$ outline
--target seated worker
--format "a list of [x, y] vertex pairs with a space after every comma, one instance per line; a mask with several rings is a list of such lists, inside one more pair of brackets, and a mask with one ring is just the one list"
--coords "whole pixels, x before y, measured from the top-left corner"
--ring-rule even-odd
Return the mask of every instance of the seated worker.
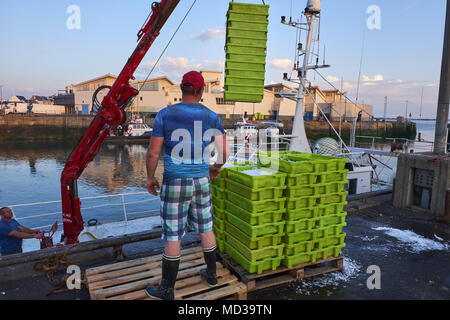
[[42, 233], [37, 229], [33, 230], [20, 225], [13, 217], [13, 213], [11, 209], [7, 207], [0, 208], [0, 250], [1, 255], [7, 255], [14, 254], [22, 252], [22, 239], [26, 239], [33, 238], [39, 239], [43, 237], [43, 233]]

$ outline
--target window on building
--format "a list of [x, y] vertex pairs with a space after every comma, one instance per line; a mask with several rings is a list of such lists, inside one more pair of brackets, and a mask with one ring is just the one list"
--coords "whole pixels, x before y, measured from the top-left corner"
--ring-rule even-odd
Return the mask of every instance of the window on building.
[[177, 102], [177, 98], [174, 98], [174, 101]]
[[140, 97], [140, 101], [143, 101], [143, 97]]
[[235, 105], [235, 102], [231, 101], [225, 101], [224, 98], [216, 98], [216, 104], [221, 105]]

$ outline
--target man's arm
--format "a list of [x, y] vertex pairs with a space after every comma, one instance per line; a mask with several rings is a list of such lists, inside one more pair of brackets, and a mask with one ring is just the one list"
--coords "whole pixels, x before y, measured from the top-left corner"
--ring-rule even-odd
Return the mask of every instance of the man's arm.
[[218, 152], [217, 162], [211, 167], [210, 168], [210, 178], [213, 179], [217, 178], [220, 172], [221, 168], [226, 162], [230, 154], [230, 150], [227, 142], [226, 135], [227, 134], [225, 134], [218, 136], [214, 137], [214, 141]]
[[150, 141], [150, 145], [147, 152], [146, 166], [147, 170], [147, 189], [150, 194], [154, 195], [158, 195], [156, 188], [160, 187], [158, 182], [154, 175], [155, 175], [156, 170], [164, 141], [164, 137], [157, 137], [153, 136]]
[[12, 231], [7, 235], [12, 237], [24, 239], [37, 238], [37, 239], [42, 238], [43, 234], [41, 233], [36, 233], [32, 234], [30, 233], [20, 232], [15, 230], [13, 231]]
[[19, 225], [19, 228], [21, 232], [31, 234], [39, 233], [41, 231], [37, 229], [33, 230], [35, 229], [30, 229], [21, 225]]

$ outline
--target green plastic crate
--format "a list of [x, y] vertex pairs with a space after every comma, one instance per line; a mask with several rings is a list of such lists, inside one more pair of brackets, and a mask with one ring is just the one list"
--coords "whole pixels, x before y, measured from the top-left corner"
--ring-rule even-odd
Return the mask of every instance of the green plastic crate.
[[236, 205], [229, 201], [226, 201], [226, 211], [230, 212], [247, 223], [253, 226], [258, 225], [277, 222], [281, 221], [283, 217], [284, 209], [277, 211], [272, 211], [260, 213], [253, 213], [246, 210]]
[[242, 21], [253, 22], [266, 23], [266, 21], [268, 25], [268, 15], [264, 14], [254, 14], [250, 12], [235, 12], [229, 11], [228, 14], [228, 21]]
[[323, 237], [324, 233], [322, 230], [312, 230], [308, 231], [303, 231], [295, 233], [290, 233], [286, 234], [283, 238], [283, 242], [288, 245], [295, 245], [299, 243], [317, 240], [318, 239], [322, 237]]
[[225, 238], [225, 232], [221, 230], [219, 230], [214, 224], [213, 228], [213, 232], [217, 241], [217, 239], [224, 240]]
[[250, 273], [255, 273], [260, 274], [265, 271], [270, 270], [274, 271], [280, 266], [283, 256], [279, 257], [269, 258], [256, 262], [252, 262], [247, 259], [236, 249], [226, 242], [224, 243], [225, 249], [225, 253], [229, 255], [232, 258], [241, 266]]
[[304, 231], [309, 231], [317, 227], [318, 222], [320, 218], [315, 218], [317, 219], [306, 219], [295, 221], [287, 221], [285, 226], [285, 230], [286, 234], [292, 233], [296, 233]]
[[[248, 54], [226, 53], [227, 61], [246, 62], [264, 64], [266, 63], [266, 55], [264, 54], [254, 55], [256, 54]], [[262, 84], [260, 79], [257, 79], [260, 81], [256, 82], [245, 82], [246, 78], [237, 78], [236, 81], [238, 81], [240, 85], [244, 83], [249, 84], [258, 85]], [[232, 80], [234, 79], [229, 77], [227, 79], [227, 84], [233, 84]]]
[[235, 2], [234, 1], [229, 3], [229, 11], [234, 12], [238, 12], [254, 14], [258, 14], [266, 16], [270, 15], [269, 14], [269, 5], [254, 4]]
[[227, 28], [230, 29], [232, 28], [237, 29], [253, 31], [258, 31], [267, 32], [268, 30], [268, 25], [267, 21], [249, 21], [233, 20], [229, 20], [227, 23]]
[[285, 248], [285, 255], [288, 256], [298, 255], [300, 254], [309, 253], [314, 250], [316, 249], [316, 247], [317, 241], [306, 241], [291, 245], [286, 245]]
[[226, 48], [226, 53], [229, 54], [245, 54], [258, 56], [265, 55], [266, 57], [266, 47], [264, 46], [244, 45], [227, 45]]
[[286, 184], [288, 188], [293, 187], [298, 187], [306, 185], [311, 185], [316, 184], [318, 180], [319, 174], [315, 173], [304, 173], [302, 174], [288, 174], [286, 177]]
[[335, 246], [345, 246], [345, 241], [346, 233], [342, 233], [336, 236], [332, 236], [321, 239], [316, 242], [316, 246], [319, 250], [330, 247]]
[[225, 199], [219, 199], [212, 197], [212, 205], [216, 207], [218, 209], [224, 211], [225, 209]]
[[259, 201], [252, 201], [248, 199], [243, 197], [236, 193], [228, 190], [227, 195], [227, 200], [235, 204], [252, 213], [262, 213], [274, 211], [279, 211], [285, 208], [286, 198], [271, 199]]
[[318, 260], [324, 260], [332, 257], [336, 257], [340, 256], [341, 252], [343, 247], [345, 247], [345, 244], [343, 245], [334, 246], [322, 249], [317, 251], [315, 259], [313, 262], [315, 262]]
[[224, 252], [225, 250], [225, 243], [223, 239], [218, 239], [216, 236], [216, 244], [220, 252]]
[[238, 93], [254, 95], [259, 95], [263, 94], [264, 90], [257, 86], [253, 86], [235, 85], [228, 85], [226, 82], [225, 86], [225, 90], [230, 93]]
[[328, 237], [335, 236], [339, 235], [343, 233], [343, 228], [348, 224], [344, 223], [341, 223], [343, 224], [329, 226], [324, 228], [318, 229], [321, 232], [320, 237], [320, 238], [324, 238]]
[[324, 205], [336, 203], [344, 203], [346, 200], [348, 192], [346, 191], [343, 192], [334, 194], [324, 195], [317, 197], [317, 204], [320, 205]]
[[283, 192], [286, 187], [264, 188], [250, 188], [234, 181], [226, 179], [226, 186], [227, 190], [232, 191], [252, 201], [260, 201], [272, 199], [278, 199], [283, 197]]
[[[217, 199], [225, 199], [226, 188], [221, 188], [215, 185], [211, 185], [211, 193], [212, 197], [213, 197]], [[226, 187], [226, 184], [225, 185]]]
[[285, 222], [283, 221], [253, 226], [247, 223], [241, 219], [229, 212], [228, 211], [225, 219], [248, 236], [254, 238], [261, 236], [275, 234], [280, 234], [284, 232], [284, 228]]
[[317, 240], [329, 237], [336, 236], [343, 233], [343, 228], [347, 225], [344, 222], [343, 224], [331, 226], [323, 228], [306, 231], [302, 231], [295, 233], [287, 233], [283, 238], [283, 242], [288, 245], [292, 245], [307, 241]]
[[296, 187], [292, 187], [286, 188], [284, 195], [289, 198], [303, 197], [308, 196], [314, 196], [319, 194], [319, 188], [318, 186], [310, 185], [306, 185], [304, 186]]
[[340, 170], [342, 171], [329, 172], [320, 174], [318, 178], [318, 183], [322, 184], [326, 183], [335, 182], [343, 182], [347, 181], [347, 176], [348, 170]]
[[254, 79], [246, 77], [247, 78], [235, 77], [229, 76], [227, 79], [227, 85], [233, 85], [252, 86], [261, 86], [261, 82], [264, 86], [264, 79], [260, 79], [258, 78]]
[[[239, 69], [260, 71], [265, 70], [265, 61], [259, 62], [244, 61], [234, 60], [230, 59], [226, 61], [226, 66], [224, 66], [228, 69]], [[228, 85], [228, 82], [224, 83]]]
[[218, 231], [224, 232], [225, 230], [224, 220], [218, 218], [214, 216], [213, 217], [213, 221], [214, 225]]
[[263, 100], [263, 95], [256, 94], [240, 93], [224, 92], [224, 97], [225, 101], [245, 102], [252, 103], [259, 103]]
[[227, 221], [225, 221], [225, 232], [230, 234], [237, 239], [247, 247], [250, 249], [261, 249], [270, 246], [275, 246], [281, 244], [284, 236], [284, 232], [277, 234], [273, 234], [256, 237], [250, 237], [238, 228], [233, 225]]
[[226, 78], [225, 79], [225, 84], [227, 84], [227, 77], [231, 76], [232, 77], [248, 77], [252, 79], [260, 79], [264, 80], [265, 78], [265, 70], [258, 70], [244, 69], [227, 68], [225, 71]]
[[301, 161], [308, 161], [314, 163], [314, 169], [318, 172], [340, 171], [345, 169], [345, 165], [348, 161], [348, 159], [328, 156], [315, 154], [305, 153], [299, 153], [293, 154], [288, 155], [288, 159], [297, 159]]
[[245, 166], [242, 168], [238, 168], [234, 170], [228, 170], [228, 179], [242, 184], [248, 187], [258, 189], [263, 188], [267, 188], [284, 187], [286, 178], [286, 174], [276, 172], [272, 170], [264, 168], [262, 170], [273, 173], [269, 175], [257, 176], [251, 176], [241, 172], [248, 170]]
[[342, 203], [337, 203], [325, 205], [321, 205], [317, 206], [318, 211], [318, 215], [321, 216], [332, 215], [337, 214], [344, 211], [344, 207], [348, 204], [346, 201]]
[[283, 216], [283, 219], [289, 221], [293, 221], [310, 218], [316, 218], [320, 216], [319, 213], [319, 208], [317, 207], [307, 207], [309, 208], [293, 209], [286, 209], [286, 211]]
[[228, 37], [243, 37], [241, 36], [248, 37], [253, 37], [258, 38], [267, 39], [267, 29], [265, 30], [250, 30], [243, 28], [237, 28], [228, 26], [227, 33]]
[[292, 210], [306, 208], [312, 207], [316, 205], [317, 203], [317, 196], [309, 196], [305, 197], [291, 198], [286, 198], [286, 209]]
[[242, 254], [245, 258], [251, 262], [256, 262], [263, 259], [283, 256], [284, 248], [285, 244], [281, 244], [276, 246], [271, 246], [260, 249], [250, 249], [238, 240], [231, 235], [225, 232], [225, 242], [229, 244], [234, 248], [238, 250], [240, 254]]
[[333, 215], [329, 215], [321, 217], [316, 221], [316, 225], [319, 229], [320, 228], [326, 227], [334, 225], [340, 225], [344, 223], [345, 223], [346, 215], [348, 215], [344, 212], [339, 214]]
[[214, 178], [216, 179], [211, 179], [210, 182], [211, 186], [215, 186], [219, 188], [224, 189], [226, 188], [225, 182], [225, 178], [218, 176], [220, 177]]
[[296, 265], [305, 263], [314, 262], [312, 261], [313, 257], [313, 253], [304, 252], [296, 255], [285, 256], [282, 260], [281, 263], [282, 265], [288, 267], [286, 268], [291, 268]]
[[316, 190], [318, 195], [326, 194], [330, 194], [344, 192], [345, 190], [345, 185], [349, 182], [346, 180], [342, 182], [333, 182], [319, 185], [315, 186], [318, 188]]
[[214, 205], [213, 206], [213, 216], [215, 216], [220, 219], [223, 220], [225, 219], [225, 209], [220, 209]]

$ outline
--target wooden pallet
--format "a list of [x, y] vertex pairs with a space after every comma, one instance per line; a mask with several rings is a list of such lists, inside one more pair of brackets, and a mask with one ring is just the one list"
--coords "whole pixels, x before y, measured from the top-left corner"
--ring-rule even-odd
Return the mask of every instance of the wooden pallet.
[[[159, 285], [162, 271], [161, 267], [162, 255], [157, 255], [148, 257], [101, 266], [93, 268], [87, 269], [85, 273], [90, 296], [92, 300], [123, 300], [150, 299], [143, 290], [147, 287], [153, 285]], [[199, 273], [200, 269], [205, 268], [202, 248], [189, 248], [182, 251], [180, 265], [175, 288], [175, 299], [198, 300], [212, 300], [228, 298], [240, 299], [246, 299], [246, 285], [238, 281], [237, 277], [233, 275], [221, 264], [217, 262], [217, 268], [218, 286], [213, 288], [209, 287], [207, 283], [200, 277]]]
[[291, 282], [292, 281], [308, 278], [327, 273], [343, 270], [343, 256], [341, 255], [337, 257], [323, 260], [319, 260], [314, 263], [307, 263], [296, 265], [291, 268], [284, 267], [282, 266], [276, 270], [269, 270], [260, 274], [250, 274], [227, 254], [222, 253], [223, 264], [235, 273], [242, 282], [246, 284], [248, 292], [254, 291]]

